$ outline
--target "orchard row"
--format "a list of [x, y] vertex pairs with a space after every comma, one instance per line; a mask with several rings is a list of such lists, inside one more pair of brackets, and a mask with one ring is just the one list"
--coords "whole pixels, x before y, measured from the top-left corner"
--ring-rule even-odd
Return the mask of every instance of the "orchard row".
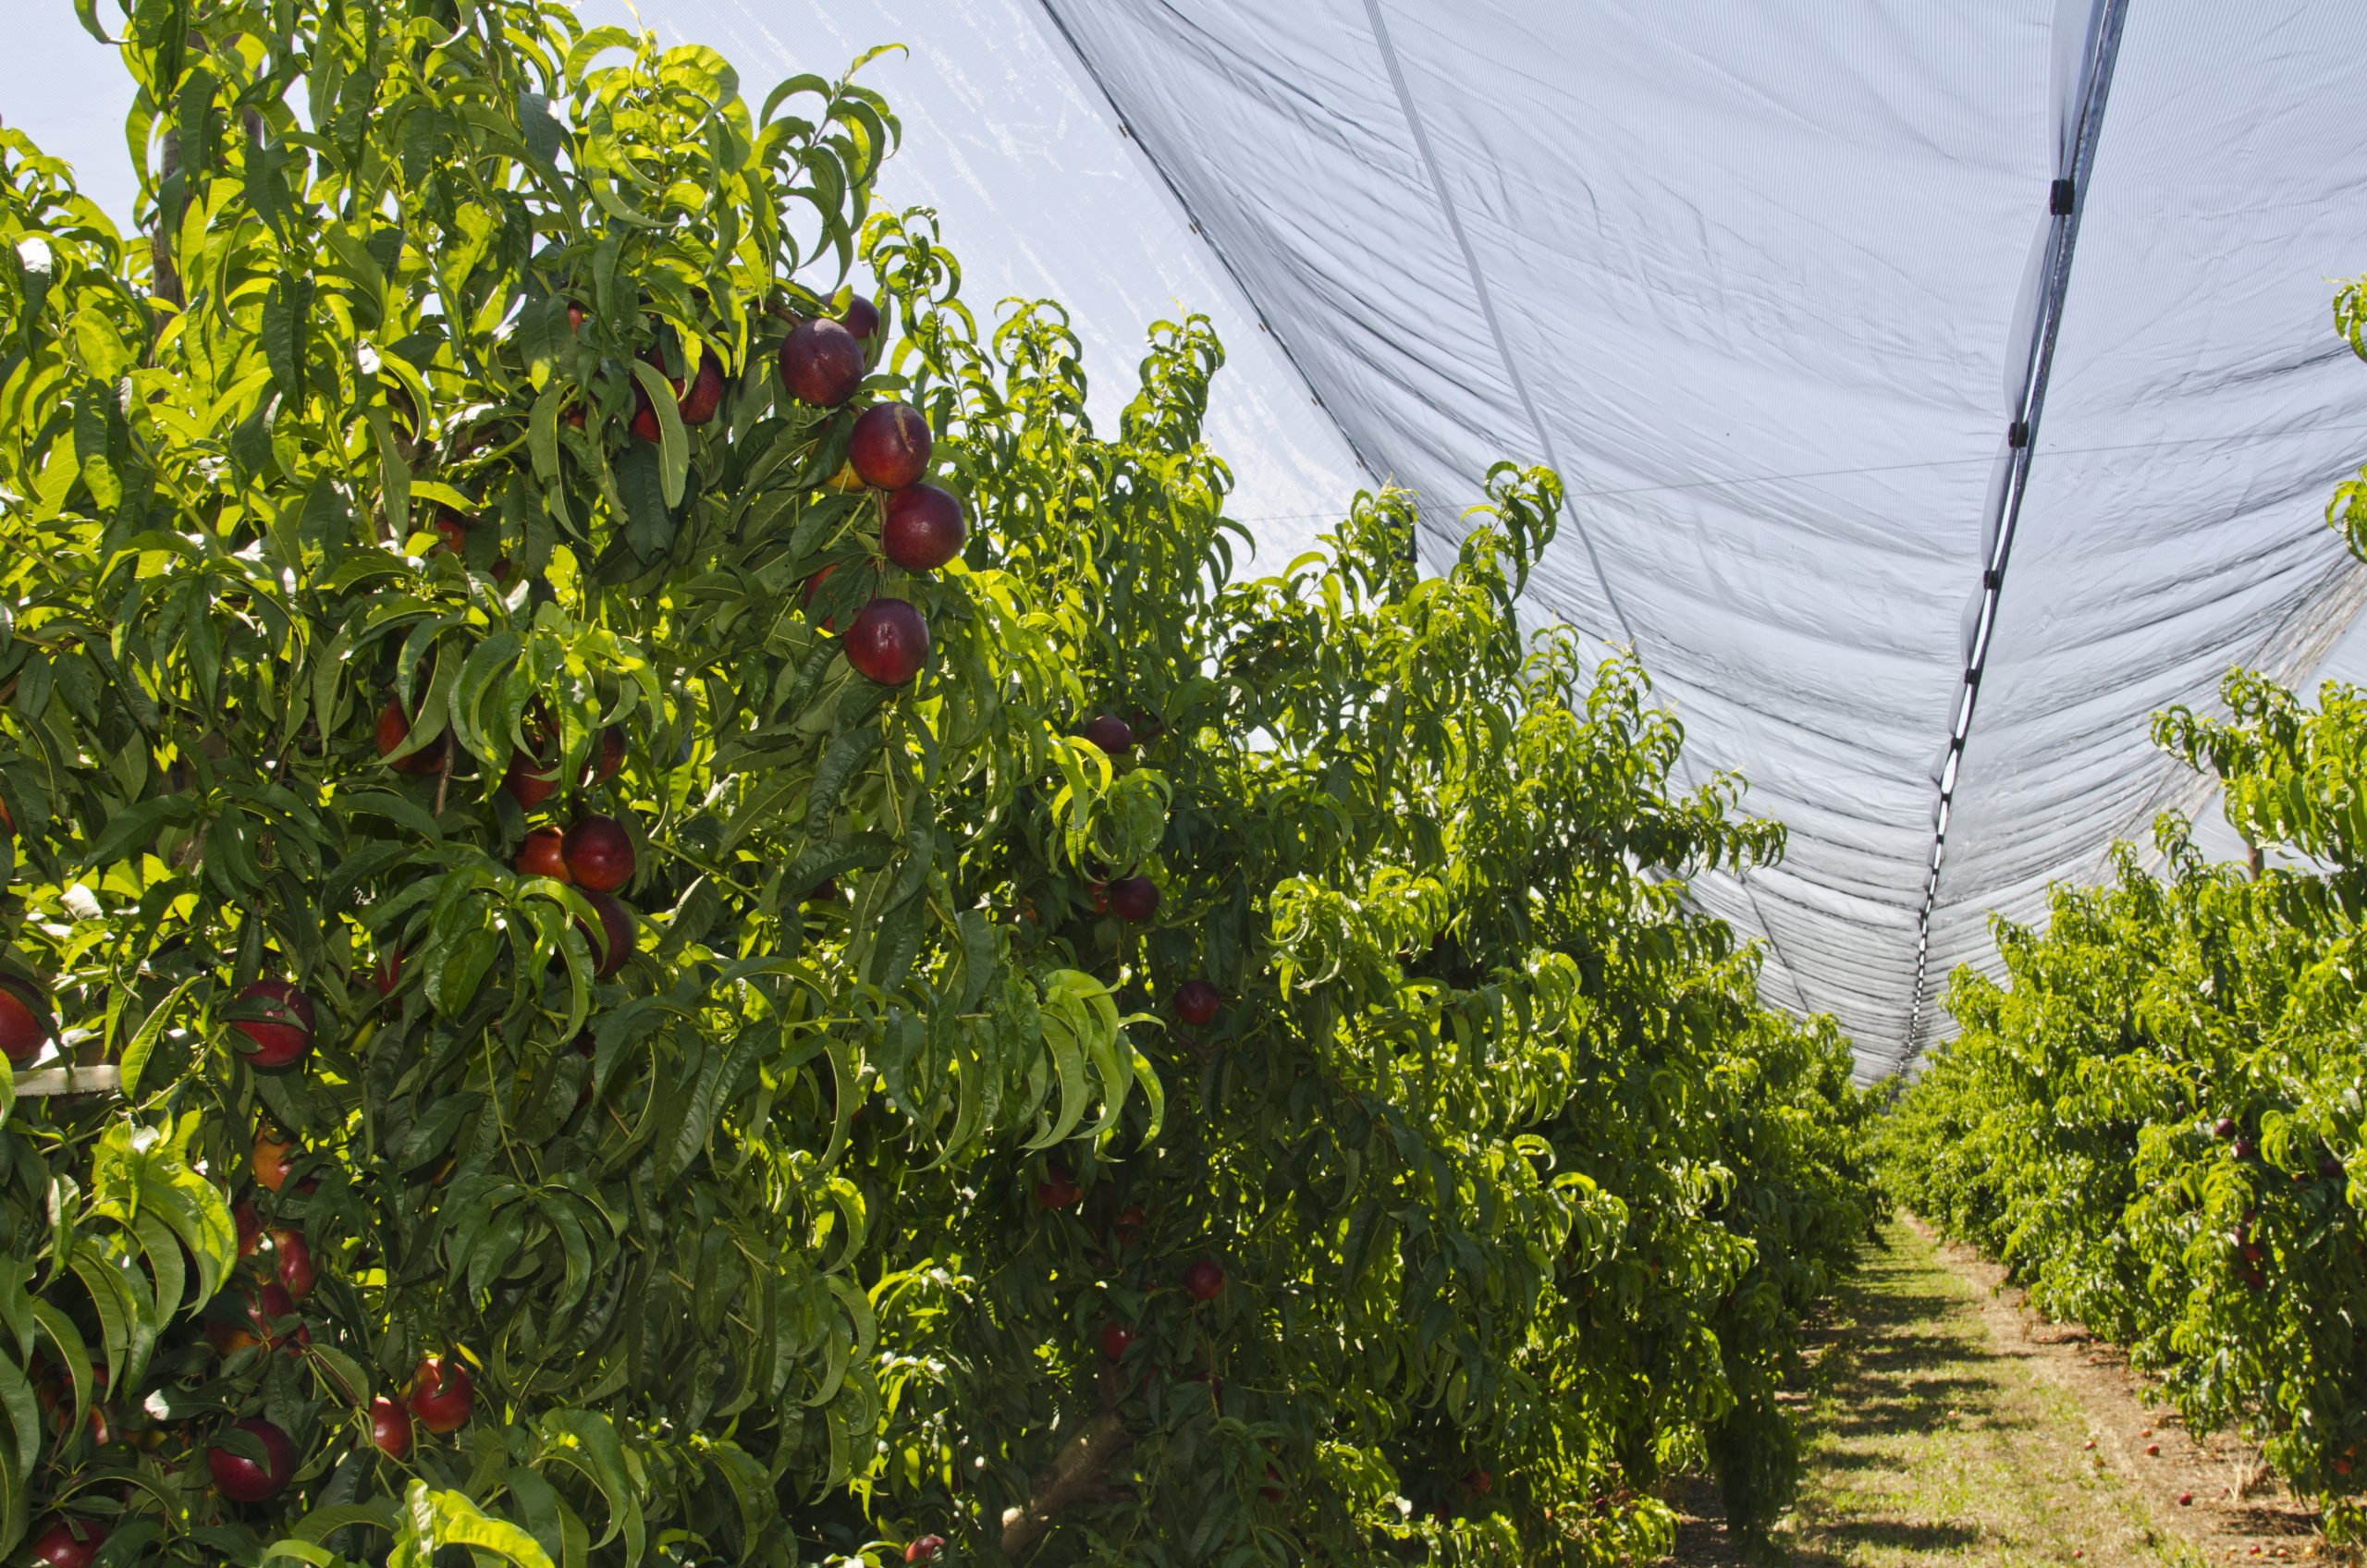
[[1737, 814], [1738, 780], [1674, 789], [1682, 736], [1630, 663], [1587, 664], [1567, 630], [1524, 635], [1518, 597], [1561, 505], [1552, 475], [1501, 469], [1453, 558], [1416, 571], [1408, 496], [1367, 496], [1290, 576], [1242, 573], [1227, 470], [1199, 436], [1220, 350], [1202, 321], [1159, 325], [1114, 433], [1093, 428], [1074, 336], [1045, 303], [979, 327], [929, 217], [873, 211], [870, 186], [900, 131], [876, 94], [803, 76], [752, 106], [726, 63], [521, 0], [222, 0], [190, 25], [150, 6], [115, 18], [141, 127], [172, 122], [129, 243], [19, 134], [0, 130], [0, 461], [14, 618], [0, 643], [0, 794], [9, 812], [0, 1038], [12, 1066], [112, 1062], [120, 1095], [18, 1099], [0, 1130], [1, 1387], [0, 1535], [73, 1561], [423, 1561], [448, 1544], [509, 1562], [1613, 1562], [1666, 1541], [1669, 1470], [1714, 1467], [1744, 1529], [1772, 1521], [1797, 1452], [1777, 1392], [1807, 1312], [1863, 1233], [1870, 1198], [1844, 1042], [1758, 1005], [1756, 954], [1687, 902], [1686, 876], [1772, 862], [1782, 830]]

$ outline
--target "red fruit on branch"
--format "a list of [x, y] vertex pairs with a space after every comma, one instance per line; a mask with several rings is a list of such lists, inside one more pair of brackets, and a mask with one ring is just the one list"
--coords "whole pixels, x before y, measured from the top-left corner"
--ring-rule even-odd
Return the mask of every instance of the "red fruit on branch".
[[1484, 1467], [1476, 1467], [1466, 1473], [1462, 1482], [1467, 1490], [1476, 1495], [1487, 1495], [1492, 1490], [1492, 1474]]
[[2347, 1169], [2342, 1160], [2329, 1155], [2320, 1161], [2318, 1168], [2318, 1173], [2323, 1179], [2340, 1179], [2346, 1175]]
[[35, 1538], [30, 1550], [31, 1562], [44, 1568], [90, 1568], [110, 1532], [90, 1519], [54, 1519]]
[[926, 418], [908, 403], [893, 401], [877, 404], [857, 417], [850, 440], [849, 459], [865, 484], [888, 491], [899, 491], [915, 484], [925, 476], [933, 447], [933, 435]]
[[[251, 1299], [238, 1291], [224, 1292], [208, 1309], [205, 1337], [211, 1346], [225, 1356], [259, 1343], [271, 1350], [294, 1338], [294, 1334], [276, 1333], [273, 1324], [295, 1315], [297, 1308], [287, 1289], [275, 1280], [256, 1286]], [[295, 1332], [309, 1340], [308, 1331], [300, 1327]]]
[[238, 1000], [254, 1016], [232, 1019], [232, 1028], [245, 1035], [254, 1047], [246, 1055], [250, 1065], [262, 1069], [284, 1069], [300, 1061], [311, 1050], [315, 1023], [314, 1006], [306, 993], [287, 981], [262, 978], [243, 988]]
[[[389, 756], [403, 745], [410, 736], [411, 721], [398, 698], [390, 698], [379, 715], [375, 727], [375, 745], [382, 759]], [[450, 749], [450, 734], [447, 731], [439, 734], [433, 742], [389, 764], [399, 772], [416, 777], [434, 774], [442, 767]]]
[[276, 1192], [282, 1189], [290, 1172], [295, 1146], [292, 1141], [265, 1125], [258, 1124], [253, 1140], [251, 1164], [255, 1182], [266, 1190]]
[[1173, 998], [1173, 1010], [1182, 1021], [1195, 1027], [1204, 1026], [1213, 1021], [1222, 1006], [1222, 997], [1214, 986], [1206, 980], [1195, 978], [1179, 986]]
[[0, 980], [0, 1052], [13, 1065], [20, 1066], [33, 1059], [51, 1037], [54, 1028], [47, 1006], [31, 987], [13, 980]]
[[1160, 901], [1159, 888], [1147, 876], [1134, 876], [1109, 883], [1106, 895], [1109, 911], [1119, 918], [1131, 923], [1147, 922], [1156, 914]]
[[397, 1460], [404, 1458], [411, 1451], [413, 1438], [411, 1417], [402, 1405], [388, 1398], [379, 1397], [372, 1401], [369, 1409], [372, 1443], [381, 1453]]
[[586, 787], [595, 787], [614, 778], [620, 769], [626, 754], [626, 738], [621, 727], [608, 726], [602, 729], [579, 780]]
[[636, 949], [637, 935], [632, 913], [610, 893], [591, 890], [584, 895], [600, 920], [600, 930], [595, 933], [579, 920], [575, 926], [590, 946], [595, 959], [595, 978], [607, 978], [619, 971]]
[[1113, 760], [1130, 752], [1134, 741], [1131, 726], [1124, 719], [1110, 715], [1100, 715], [1089, 720], [1083, 728], [1082, 737]]
[[[699, 426], [710, 422], [720, 408], [727, 386], [719, 359], [711, 351], [705, 353], [687, 390], [682, 380], [669, 375], [666, 378], [675, 393], [679, 421], [686, 427]], [[632, 423], [632, 434], [643, 441], [656, 445], [662, 439], [662, 428], [645, 389], [636, 377], [634, 386], [636, 408]], [[644, 361], [663, 372], [662, 360], [654, 352], [644, 356]]]
[[439, 509], [433, 525], [442, 543], [442, 546], [457, 557], [464, 557], [469, 528], [469, 522], [448, 509]]
[[2257, 1152], [2255, 1144], [2248, 1137], [2238, 1137], [2234, 1142], [2233, 1152], [2239, 1160], [2249, 1160], [2254, 1158]]
[[504, 774], [502, 787], [522, 810], [531, 811], [541, 805], [558, 789], [556, 772], [537, 755], [523, 750], [514, 749]]
[[264, 1234], [264, 1227], [259, 1212], [251, 1202], [242, 1201], [232, 1208], [239, 1258], [243, 1261], [256, 1256], [262, 1249]]
[[448, 1435], [467, 1423], [473, 1410], [473, 1383], [466, 1369], [452, 1357], [430, 1354], [420, 1359], [405, 1403], [411, 1416], [434, 1434]]
[[293, 1300], [300, 1302], [312, 1295], [316, 1284], [316, 1275], [308, 1243], [300, 1231], [275, 1227], [270, 1232], [277, 1259], [276, 1271], [277, 1282]]
[[1139, 1236], [1147, 1222], [1146, 1213], [1139, 1206], [1130, 1206], [1117, 1213], [1112, 1225], [1113, 1238], [1120, 1246], [1131, 1245]]
[[514, 869], [521, 875], [551, 878], [563, 883], [570, 881], [571, 876], [565, 852], [563, 835], [556, 828], [538, 828], [528, 833], [513, 862]]
[[218, 1444], [208, 1452], [208, 1465], [215, 1489], [232, 1501], [251, 1503], [264, 1501], [283, 1489], [295, 1472], [297, 1456], [291, 1440], [284, 1430], [270, 1421], [257, 1418], [239, 1421], [232, 1429], [248, 1435], [260, 1444], [264, 1457], [260, 1462]]
[[850, 665], [865, 678], [884, 685], [901, 685], [912, 680], [925, 665], [930, 649], [930, 635], [926, 619], [915, 606], [904, 600], [879, 598], [872, 600], [858, 613], [843, 638], [843, 650]]
[[1122, 1324], [1112, 1322], [1104, 1325], [1099, 1333], [1099, 1347], [1104, 1357], [1113, 1363], [1121, 1361], [1136, 1337], [1134, 1330]]
[[878, 312], [872, 300], [858, 294], [851, 296], [847, 307], [837, 319], [858, 342], [867, 345], [877, 335], [880, 320]]
[[1220, 1265], [1211, 1259], [1203, 1258], [1195, 1262], [1186, 1268], [1183, 1277], [1183, 1287], [1195, 1301], [1205, 1303], [1214, 1299], [1225, 1289], [1226, 1276]]
[[1266, 1482], [1258, 1488], [1258, 1497], [1270, 1503], [1278, 1503], [1285, 1500], [1286, 1492], [1282, 1483], [1283, 1478], [1278, 1467], [1270, 1463], [1266, 1466]]
[[397, 948], [389, 949], [372, 972], [372, 982], [378, 995], [384, 997], [391, 995], [399, 982], [404, 956], [403, 949]]
[[1082, 1199], [1082, 1190], [1068, 1177], [1056, 1173], [1053, 1178], [1037, 1183], [1035, 1190], [1035, 1200], [1040, 1207], [1049, 1210], [1072, 1207]]
[[579, 818], [567, 831], [562, 843], [566, 871], [577, 885], [595, 891], [613, 891], [630, 882], [637, 864], [632, 840], [624, 827], [612, 816], [591, 815]]
[[779, 366], [784, 386], [794, 398], [814, 407], [835, 408], [846, 403], [861, 386], [865, 367], [862, 344], [847, 326], [828, 318], [802, 322], [785, 337], [779, 350]]
[[699, 367], [693, 376], [688, 391], [681, 396], [678, 404], [679, 417], [686, 426], [697, 427], [711, 422], [720, 410], [727, 389], [726, 374], [720, 357], [710, 349], [702, 354]]
[[2231, 1117], [2220, 1117], [2214, 1125], [2213, 1133], [2215, 1138], [2223, 1141], [2234, 1138], [2238, 1131], [2238, 1123]]
[[961, 501], [950, 492], [933, 484], [916, 484], [894, 491], [886, 498], [881, 534], [882, 552], [898, 567], [914, 573], [934, 571], [960, 553], [966, 532]]

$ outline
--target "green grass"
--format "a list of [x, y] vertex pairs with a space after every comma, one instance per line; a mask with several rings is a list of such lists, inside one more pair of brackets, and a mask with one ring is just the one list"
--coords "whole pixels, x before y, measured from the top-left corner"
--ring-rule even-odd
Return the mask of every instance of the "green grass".
[[2192, 1549], [2152, 1532], [2136, 1501], [2084, 1451], [2088, 1425], [2067, 1391], [1995, 1351], [1967, 1283], [1914, 1231], [1893, 1223], [1840, 1295], [1808, 1391], [1806, 1478], [1800, 1503], [1777, 1537], [1792, 1562], [1807, 1568], [1900, 1568], [1912, 1564], [2021, 1565], [2079, 1562], [2086, 1568], [2151, 1565], [2194, 1568], [2203, 1561]]

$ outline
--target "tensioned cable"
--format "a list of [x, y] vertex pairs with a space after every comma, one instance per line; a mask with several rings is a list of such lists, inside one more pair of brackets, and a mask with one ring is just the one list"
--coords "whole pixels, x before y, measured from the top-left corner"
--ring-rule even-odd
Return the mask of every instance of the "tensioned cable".
[[1898, 1064], [1902, 1071], [1919, 1056], [1932, 922], [1944, 854], [1947, 823], [1995, 624], [2005, 575], [2027, 486], [2080, 221], [2126, 14], [2127, 0], [2098, 0], [2091, 18], [2086, 55], [2087, 69], [2070, 173], [2054, 180], [2048, 197], [2053, 229], [2048, 247], [2048, 267], [2030, 356], [2022, 403], [2007, 435], [2011, 463], [1991, 559], [1984, 564], [1981, 608], [1966, 662], [1963, 686], [1940, 782], [1932, 859], [1920, 911], [1908, 1033]]
[[1122, 134], [1133, 141], [1186, 219], [1191, 230], [1219, 263], [1267, 336], [1270, 337], [1317, 406], [1322, 410], [1357, 462], [1376, 484], [1383, 484], [1383, 471], [1367, 457], [1334, 410], [1323, 400], [1311, 377], [1283, 335], [1268, 322], [1261, 304], [1251, 291], [1240, 271], [1199, 218], [1177, 180], [1150, 146], [1134, 134], [1127, 116], [1052, 0], [1039, 0], [1042, 12], [1089, 81], [1099, 91]]

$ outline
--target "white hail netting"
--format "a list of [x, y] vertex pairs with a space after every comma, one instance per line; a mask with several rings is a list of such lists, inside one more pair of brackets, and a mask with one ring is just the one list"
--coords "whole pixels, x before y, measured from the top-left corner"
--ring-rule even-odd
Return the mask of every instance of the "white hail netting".
[[[2036, 915], [2050, 878], [2094, 876], [2110, 837], [2140, 831], [2187, 778], [2148, 745], [2147, 715], [2170, 702], [2206, 702], [2232, 661], [2301, 679], [2327, 654], [2367, 584], [2321, 516], [2327, 492], [2367, 451], [2367, 375], [2329, 330], [2330, 279], [2367, 269], [2367, 122], [2345, 109], [2347, 82], [2367, 53], [2367, 10], [2353, 0], [2129, 0], [2123, 28], [2101, 0], [1543, 3], [1042, 0], [1052, 19], [1370, 467], [1424, 493], [1426, 558], [1449, 558], [1460, 506], [1497, 455], [1557, 465], [1577, 500], [1540, 583], [1541, 608], [1639, 649], [1703, 765], [1745, 772], [1752, 807], [1790, 824], [1792, 851], [1781, 869], [1700, 884], [1708, 905], [1771, 941], [1769, 999], [1838, 1014], [1870, 1074], [1899, 1062], [1945, 1026], [1930, 997], [1957, 962], [1992, 962], [1988, 913]], [[2007, 492], [2011, 446], [2067, 218], [2050, 215], [2051, 182], [2078, 173], [2083, 115], [2093, 130], [2051, 374], [1993, 631], [1981, 637], [1981, 576]], [[1919, 1017], [1917, 941], [1944, 776], [1955, 786]], [[1986, 663], [1959, 778], [1945, 761], [1976, 641]]]
[[[716, 43], [757, 84], [897, 38], [914, 51], [868, 68], [909, 129], [884, 195], [939, 205], [976, 299], [1049, 292], [1075, 305], [1106, 411], [1148, 318], [1182, 304], [1212, 311], [1233, 350], [1211, 432], [1244, 480], [1238, 510], [1284, 558], [1368, 470], [1422, 493], [1426, 559], [1443, 563], [1490, 461], [1552, 462], [1575, 503], [1541, 578], [1538, 609], [1638, 649], [1689, 734], [1689, 783], [1731, 767], [1793, 835], [1784, 867], [1699, 885], [1707, 905], [1770, 942], [1769, 1000], [1838, 1014], [1871, 1076], [1946, 1031], [1935, 995], [1956, 962], [1993, 963], [1988, 913], [2038, 917], [2049, 879], [2096, 877], [2107, 840], [2209, 799], [2148, 745], [2147, 716], [2171, 702], [2208, 703], [2231, 662], [2294, 679], [2367, 672], [2367, 639], [2327, 655], [2367, 588], [2321, 515], [2327, 493], [2367, 452], [2367, 374], [2330, 332], [2331, 280], [2367, 270], [2367, 123], [2350, 104], [2367, 30], [2360, 0], [639, 0], [663, 36]], [[0, 65], [9, 120], [40, 133], [43, 93], [63, 146], [104, 151], [87, 89], [120, 86], [112, 63], [44, 45]], [[1981, 575], [2016, 484], [2009, 442], [2061, 277], [2059, 328], [1997, 613], [1983, 636]], [[1954, 786], [1919, 1011], [1918, 944], [1944, 781]], [[1976, 643], [1984, 668], [1960, 769], [1945, 766]], [[2057, 219], [2050, 182], [2080, 175], [2083, 122], [2094, 159]], [[584, 0], [588, 20], [627, 20], [620, 0]]]

